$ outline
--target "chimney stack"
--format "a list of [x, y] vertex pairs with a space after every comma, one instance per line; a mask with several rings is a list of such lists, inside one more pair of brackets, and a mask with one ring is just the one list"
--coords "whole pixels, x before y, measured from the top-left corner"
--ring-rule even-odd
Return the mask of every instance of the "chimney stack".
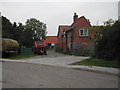
[[73, 18], [74, 22], [76, 22], [78, 18], [78, 15], [75, 13], [74, 12], [74, 17]]

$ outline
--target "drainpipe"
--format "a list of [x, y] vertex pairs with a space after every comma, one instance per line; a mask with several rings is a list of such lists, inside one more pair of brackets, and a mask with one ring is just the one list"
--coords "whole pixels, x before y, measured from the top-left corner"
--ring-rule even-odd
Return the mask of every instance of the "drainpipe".
[[67, 43], [68, 43], [67, 38], [67, 30], [65, 34], [66, 42], [66, 53], [67, 51], [68, 46]]
[[63, 49], [63, 34], [62, 36], [62, 51]]
[[71, 50], [69, 51], [73, 52], [73, 30], [72, 28], [72, 32], [71, 41]]

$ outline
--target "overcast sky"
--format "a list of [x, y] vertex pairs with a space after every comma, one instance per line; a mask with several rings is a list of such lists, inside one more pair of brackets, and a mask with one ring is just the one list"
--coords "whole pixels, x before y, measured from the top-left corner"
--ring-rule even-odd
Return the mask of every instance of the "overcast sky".
[[2, 15], [8, 18], [12, 23], [15, 22], [20, 22], [24, 24], [25, 24], [26, 20], [31, 18], [35, 18], [39, 20], [47, 25], [47, 29], [48, 33], [47, 36], [50, 36], [57, 35], [58, 27], [60, 25], [71, 25], [73, 21], [73, 16], [75, 11], [77, 13], [80, 18], [80, 16], [84, 16], [88, 19], [89, 19], [92, 25], [96, 25], [97, 23], [100, 25], [102, 25], [104, 21], [108, 21], [106, 20], [111, 19], [115, 20], [118, 19], [118, 2], [34, 2], [34, 0], [31, 0], [31, 2], [14, 2], [2, 1], [2, 3], [0, 3], [1, 6], [2, 4], [2, 9], [0, 7], [0, 11], [2, 10]]

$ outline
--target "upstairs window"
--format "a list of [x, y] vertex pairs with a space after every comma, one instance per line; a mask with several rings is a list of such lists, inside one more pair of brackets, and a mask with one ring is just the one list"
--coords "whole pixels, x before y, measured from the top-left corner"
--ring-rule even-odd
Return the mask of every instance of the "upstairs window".
[[88, 36], [88, 29], [80, 29], [80, 36]]

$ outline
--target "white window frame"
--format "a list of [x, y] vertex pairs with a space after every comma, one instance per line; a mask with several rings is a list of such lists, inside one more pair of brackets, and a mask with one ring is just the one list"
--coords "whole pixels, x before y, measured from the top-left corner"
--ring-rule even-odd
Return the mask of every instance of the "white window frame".
[[[80, 29], [79, 32], [80, 34], [78, 35], [83, 36], [88, 36], [88, 29]], [[81, 34], [81, 31], [83, 31], [83, 34]]]

